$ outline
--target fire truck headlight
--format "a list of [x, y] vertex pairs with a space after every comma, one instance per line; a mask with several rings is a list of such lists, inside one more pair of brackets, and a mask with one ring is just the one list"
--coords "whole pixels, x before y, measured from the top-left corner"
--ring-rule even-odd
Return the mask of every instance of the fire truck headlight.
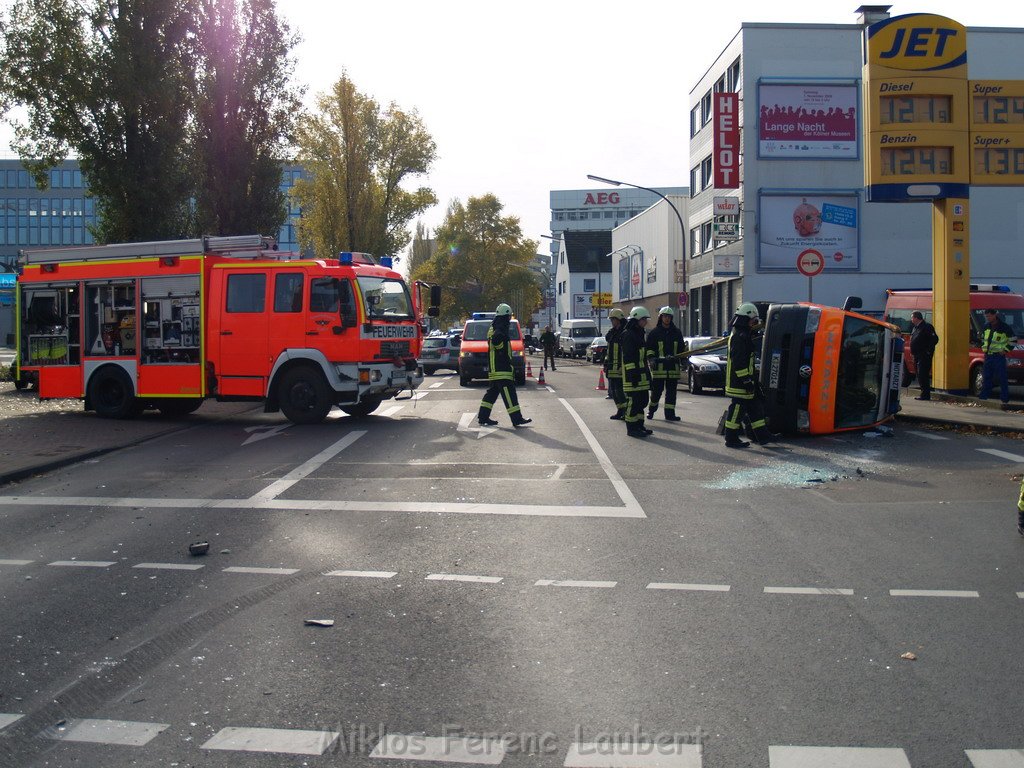
[[361, 369], [359, 372], [359, 380], [360, 384], [368, 384], [370, 381], [370, 370]]
[[370, 371], [370, 382], [378, 382], [382, 379], [382, 374], [380, 370], [374, 370]]

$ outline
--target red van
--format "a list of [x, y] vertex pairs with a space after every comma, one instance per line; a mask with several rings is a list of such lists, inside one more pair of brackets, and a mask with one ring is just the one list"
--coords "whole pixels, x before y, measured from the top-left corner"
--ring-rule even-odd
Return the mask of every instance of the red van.
[[[985, 326], [984, 309], [997, 309], [1002, 320], [1013, 328], [1018, 340], [1024, 336], [1024, 296], [1012, 292], [1008, 285], [972, 284], [970, 288], [970, 319], [969, 386], [972, 393], [977, 395], [981, 390], [984, 355], [981, 349], [981, 335]], [[901, 290], [889, 289], [887, 293], [885, 320], [899, 327], [905, 338], [907, 345], [904, 362], [910, 372], [914, 374], [914, 362], [909, 350], [909, 339], [912, 328], [911, 313], [920, 310], [926, 322], [933, 322], [932, 290]], [[1007, 356], [1008, 379], [1011, 384], [1024, 384], [1024, 345], [1019, 344]]]

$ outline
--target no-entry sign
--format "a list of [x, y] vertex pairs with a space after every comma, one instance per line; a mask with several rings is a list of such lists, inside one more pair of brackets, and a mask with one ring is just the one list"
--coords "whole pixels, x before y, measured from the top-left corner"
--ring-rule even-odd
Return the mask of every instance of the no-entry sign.
[[821, 253], [814, 249], [806, 249], [800, 253], [797, 259], [797, 267], [801, 274], [810, 278], [820, 274], [823, 270], [825, 265], [825, 261]]

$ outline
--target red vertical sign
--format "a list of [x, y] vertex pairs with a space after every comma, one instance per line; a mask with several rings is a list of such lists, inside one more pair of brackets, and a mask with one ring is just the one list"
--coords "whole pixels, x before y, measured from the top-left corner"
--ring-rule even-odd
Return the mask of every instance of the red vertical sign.
[[739, 147], [740, 137], [738, 123], [738, 93], [715, 92], [714, 96], [713, 123], [714, 128], [713, 147], [714, 187], [721, 189], [739, 189]]

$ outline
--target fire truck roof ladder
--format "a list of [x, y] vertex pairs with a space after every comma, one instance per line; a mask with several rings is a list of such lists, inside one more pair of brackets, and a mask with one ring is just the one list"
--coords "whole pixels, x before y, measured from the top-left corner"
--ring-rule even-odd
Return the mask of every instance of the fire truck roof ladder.
[[164, 241], [140, 242], [66, 248], [20, 250], [19, 263], [25, 265], [58, 263], [63, 262], [103, 261], [115, 259], [194, 255], [211, 252], [226, 256], [250, 257], [264, 250], [276, 250], [274, 239], [256, 235], [213, 237]]

